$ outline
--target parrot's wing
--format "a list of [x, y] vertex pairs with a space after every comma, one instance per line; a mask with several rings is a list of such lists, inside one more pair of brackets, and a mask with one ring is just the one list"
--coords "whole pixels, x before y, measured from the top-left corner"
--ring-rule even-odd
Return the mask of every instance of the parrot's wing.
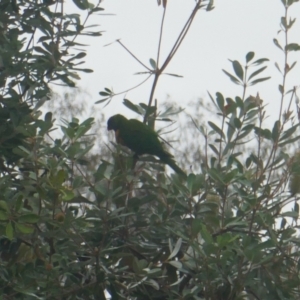
[[139, 121], [134, 119], [130, 119], [123, 128], [120, 128], [120, 135], [123, 140], [125, 145], [133, 151], [140, 155], [144, 154], [148, 154], [155, 155], [159, 157], [166, 153], [163, 148], [160, 141], [159, 141], [157, 133], [150, 128], [150, 127], [143, 123]]
[[164, 150], [157, 133], [145, 124], [135, 119], [131, 119], [121, 125], [123, 125], [119, 130], [119, 135], [122, 140], [123, 144], [139, 155], [146, 154], [154, 155], [159, 157], [161, 161], [169, 165], [174, 171], [182, 176], [186, 177], [185, 173], [176, 163], [171, 154]]

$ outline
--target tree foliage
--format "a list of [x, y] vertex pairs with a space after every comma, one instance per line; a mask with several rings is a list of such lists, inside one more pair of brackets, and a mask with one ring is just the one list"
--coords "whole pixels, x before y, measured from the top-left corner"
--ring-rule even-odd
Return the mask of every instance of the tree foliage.
[[[79, 15], [65, 13], [63, 1], [48, 1], [2, 0], [0, 4], [0, 64], [0, 125], [1, 133], [0, 156], [0, 294], [3, 299], [151, 299], [233, 299], [298, 299], [300, 286], [299, 273], [298, 201], [300, 170], [299, 154], [290, 150], [298, 149], [299, 133], [298, 115], [292, 113], [291, 104], [296, 98], [296, 88], [288, 89], [286, 79], [296, 62], [288, 62], [289, 51], [300, 51], [297, 43], [285, 45], [276, 39], [275, 45], [280, 48], [286, 62], [283, 67], [276, 64], [284, 79], [278, 88], [282, 99], [280, 113], [272, 128], [265, 127], [266, 108], [259, 96], [248, 95], [248, 86], [262, 83], [269, 78], [267, 58], [257, 58], [254, 52], [247, 52], [244, 62], [230, 60], [232, 71], [223, 70], [227, 77], [242, 88], [241, 94], [232, 99], [219, 92], [214, 96], [209, 95], [217, 118], [204, 124], [191, 114], [190, 121], [204, 145], [196, 159], [181, 163], [189, 173], [186, 180], [165, 172], [164, 166], [156, 162], [153, 157], [141, 157], [133, 169], [133, 156], [129, 150], [113, 143], [108, 146], [110, 159], [106, 155], [90, 157], [94, 142], [89, 136], [93, 130], [93, 117], [82, 121], [74, 117], [69, 120], [61, 114], [60, 137], [51, 111], [43, 116], [39, 109], [49, 97], [52, 83], [74, 86], [80, 72], [91, 71], [78, 68], [86, 54], [75, 38], [80, 35], [99, 36], [100, 32], [87, 32], [86, 21], [90, 15], [103, 9], [86, 1], [74, 0], [75, 5], [87, 15], [83, 23]], [[169, 107], [159, 111], [157, 103], [153, 103], [156, 83], [185, 37], [184, 33], [162, 66], [153, 60], [148, 74], [155, 77], [148, 104], [136, 103], [124, 98], [124, 105], [136, 113], [154, 128], [157, 121], [169, 122], [178, 112]], [[283, 1], [285, 11], [281, 23], [284, 42], [295, 21], [286, 17], [296, 1]], [[199, 9], [213, 9], [213, 1], [196, 1], [195, 8], [185, 28], [186, 32]], [[100, 102], [109, 101], [115, 94], [106, 88], [99, 94], [104, 97]], [[290, 103], [287, 110], [283, 112], [283, 103], [289, 97]], [[191, 140], [187, 138], [188, 148], [185, 154], [193, 149]], [[163, 1], [161, 9], [167, 10], [167, 1]]]

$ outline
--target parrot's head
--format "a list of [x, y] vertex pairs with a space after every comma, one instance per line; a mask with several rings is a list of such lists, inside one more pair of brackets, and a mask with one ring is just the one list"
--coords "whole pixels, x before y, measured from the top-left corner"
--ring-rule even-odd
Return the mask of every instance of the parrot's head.
[[115, 131], [121, 128], [122, 126], [122, 124], [128, 120], [122, 115], [120, 113], [109, 118], [107, 122], [107, 129], [109, 130], [113, 130]]

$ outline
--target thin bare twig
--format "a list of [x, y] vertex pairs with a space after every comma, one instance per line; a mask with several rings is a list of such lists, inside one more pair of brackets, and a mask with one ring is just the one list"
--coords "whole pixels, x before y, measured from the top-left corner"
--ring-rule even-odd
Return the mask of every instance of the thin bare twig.
[[[186, 23], [181, 31], [170, 52], [165, 61], [160, 68], [157, 66], [153, 83], [151, 89], [150, 95], [148, 103], [148, 108], [144, 117], [144, 123], [146, 123], [146, 121], [149, 115], [150, 108], [152, 104], [156, 87], [158, 82], [159, 76], [161, 75], [168, 65], [177, 51], [185, 37], [193, 21], [196, 14], [197, 13], [202, 2], [202, 0], [198, 0], [191, 14]], [[166, 8], [165, 7], [162, 20], [160, 38], [161, 38], [163, 31], [163, 26]], [[158, 51], [157, 57], [159, 58], [159, 54], [161, 45], [161, 42], [159, 42]]]
[[130, 55], [135, 58], [136, 62], [137, 61], [145, 68], [150, 72], [152, 72], [152, 70], [148, 67], [133, 54], [120, 40], [117, 40], [117, 41]]

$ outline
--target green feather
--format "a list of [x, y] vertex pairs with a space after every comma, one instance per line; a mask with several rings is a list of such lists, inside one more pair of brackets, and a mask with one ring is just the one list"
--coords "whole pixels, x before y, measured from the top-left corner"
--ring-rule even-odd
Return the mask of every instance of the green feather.
[[113, 116], [108, 120], [107, 124], [108, 130], [114, 130], [116, 134], [117, 141], [130, 149], [138, 155], [148, 154], [153, 155], [159, 157], [162, 162], [167, 164], [177, 173], [186, 176], [184, 172], [176, 163], [172, 155], [165, 150], [159, 140], [158, 134], [147, 125], [135, 119], [131, 119], [129, 120], [122, 115], [118, 114]]

